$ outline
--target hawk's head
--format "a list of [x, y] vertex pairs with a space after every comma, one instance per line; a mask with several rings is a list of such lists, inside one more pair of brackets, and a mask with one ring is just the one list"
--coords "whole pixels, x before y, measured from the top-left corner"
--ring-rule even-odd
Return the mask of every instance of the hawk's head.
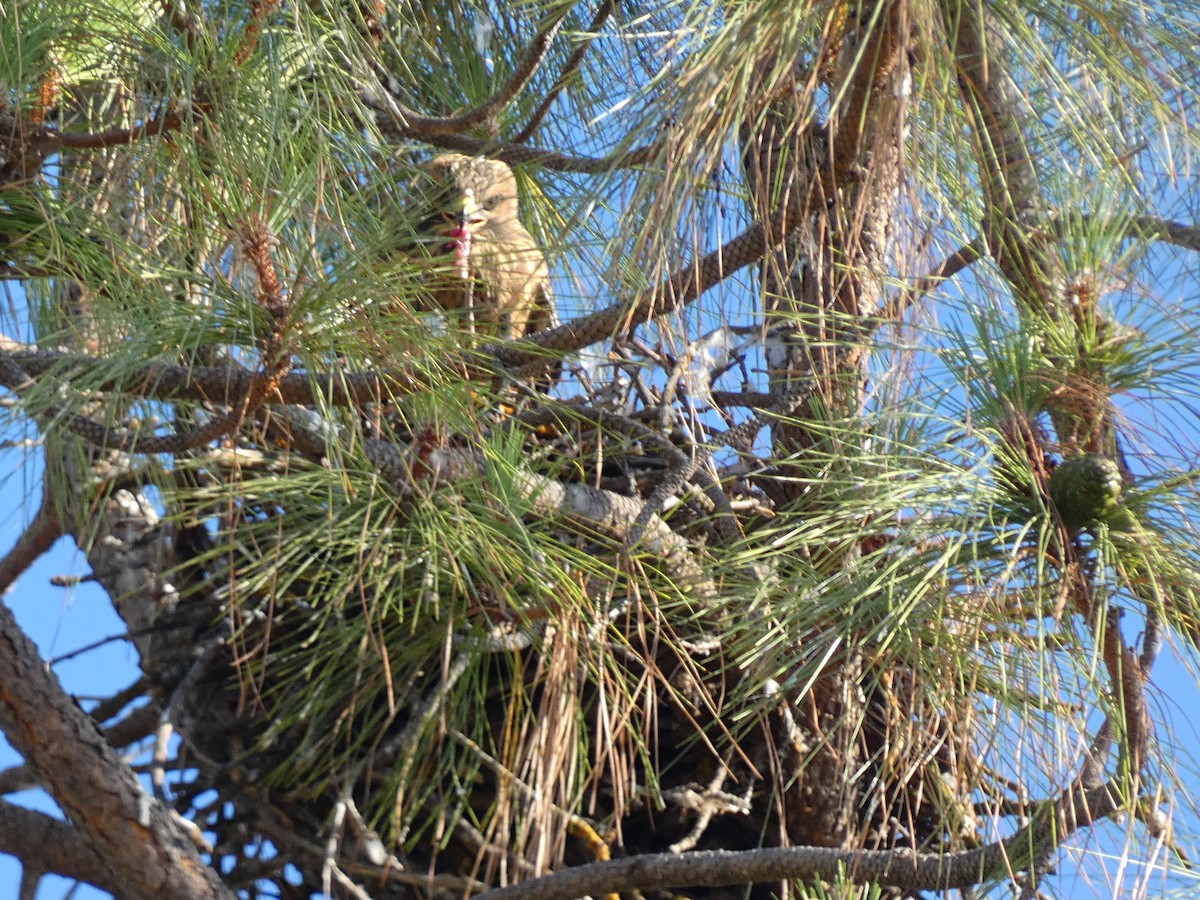
[[428, 196], [432, 214], [423, 223], [423, 229], [447, 239], [445, 249], [453, 253], [458, 271], [465, 279], [473, 243], [481, 236], [485, 241], [499, 236], [518, 223], [518, 204], [516, 180], [510, 168], [503, 162], [457, 154], [446, 154], [436, 158], [422, 167], [431, 180]]

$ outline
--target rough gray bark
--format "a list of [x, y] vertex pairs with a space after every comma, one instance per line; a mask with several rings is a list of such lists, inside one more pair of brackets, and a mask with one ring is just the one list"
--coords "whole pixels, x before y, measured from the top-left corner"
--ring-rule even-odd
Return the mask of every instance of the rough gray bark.
[[46, 671], [36, 648], [19, 628], [7, 607], [0, 606], [0, 725], [15, 749], [23, 756], [92, 852], [80, 859], [104, 859], [108, 882], [121, 884], [121, 895], [134, 900], [161, 898], [230, 900], [234, 895], [201, 858], [191, 838], [161, 803], [149, 796], [94, 723], [62, 690], [55, 677]]

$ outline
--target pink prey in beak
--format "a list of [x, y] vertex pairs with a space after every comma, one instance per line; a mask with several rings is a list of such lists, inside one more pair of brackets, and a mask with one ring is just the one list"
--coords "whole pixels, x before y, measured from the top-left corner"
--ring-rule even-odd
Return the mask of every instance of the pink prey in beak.
[[446, 245], [446, 250], [453, 252], [456, 271], [459, 277], [465, 280], [469, 279], [469, 260], [472, 237], [469, 225], [465, 222], [460, 222], [446, 232], [446, 236], [450, 239]]
[[473, 237], [472, 229], [486, 221], [486, 216], [481, 216], [472, 190], [466, 189], [461, 198], [461, 208], [454, 213], [448, 212], [444, 214], [449, 227], [443, 232], [448, 239], [445, 250], [453, 253], [456, 274], [463, 280], [470, 280], [470, 267], [469, 263]]

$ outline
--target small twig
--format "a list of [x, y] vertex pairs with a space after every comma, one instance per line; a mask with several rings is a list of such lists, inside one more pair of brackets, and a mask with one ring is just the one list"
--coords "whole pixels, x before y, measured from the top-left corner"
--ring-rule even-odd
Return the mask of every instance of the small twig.
[[673, 801], [683, 808], [698, 812], [697, 820], [689, 834], [669, 846], [669, 851], [678, 854], [693, 850], [716, 814], [750, 814], [749, 796], [753, 788], [752, 784], [747, 785], [745, 795], [739, 798], [728, 794], [721, 790], [730, 771], [723, 762], [704, 792], [698, 792], [690, 788], [680, 788], [664, 792], [662, 796], [664, 801]]
[[0, 596], [9, 591], [18, 578], [64, 534], [62, 523], [55, 510], [47, 479], [43, 479], [43, 495], [41, 503], [33, 519], [22, 533], [13, 547], [0, 561]]
[[398, 784], [396, 803], [397, 809], [403, 808], [404, 792], [409, 787], [407, 783], [409, 774], [417, 761], [417, 742], [428, 724], [443, 707], [444, 702], [458, 681], [466, 671], [471, 661], [471, 653], [461, 652], [450, 667], [439, 684], [422, 700], [397, 738], [391, 742], [396, 749], [396, 758], [401, 759], [401, 767], [396, 780]]
[[935, 289], [954, 275], [983, 258], [986, 251], [986, 241], [982, 236], [957, 249], [934, 270], [919, 278], [910, 286], [887, 301], [883, 307], [878, 318], [884, 322], [898, 321], [914, 302]]
[[536, 874], [537, 870], [535, 866], [517, 854], [510, 852], [505, 848], [487, 839], [487, 837], [464, 818], [460, 817], [455, 822], [454, 827], [460, 838], [469, 848], [477, 853], [482, 853], [495, 859], [501, 859], [508, 865], [528, 875]]
[[477, 756], [480, 761], [493, 771], [499, 781], [507, 788], [511, 787], [528, 800], [534, 802], [545, 802], [550, 810], [562, 817], [564, 823], [569, 824], [576, 821], [585, 822], [582, 818], [546, 800], [539, 791], [529, 786], [510, 769], [490, 754], [485, 749], [459, 729], [451, 728], [447, 731], [453, 738]]
[[[330, 871], [334, 879], [354, 897], [358, 900], [373, 900], [373, 898], [361, 887], [355, 883], [335, 864], [331, 864]], [[327, 887], [326, 892], [326, 896], [333, 896]]]
[[1146, 680], [1136, 655], [1126, 643], [1117, 616], [1110, 613], [1105, 617], [1099, 637], [1103, 659], [1110, 679], [1113, 701], [1123, 716], [1122, 751], [1131, 773], [1139, 772], [1146, 761], [1146, 751], [1150, 728], [1150, 716], [1146, 707], [1144, 691]]
[[1111, 746], [1113, 737], [1113, 731], [1111, 719], [1107, 716], [1087, 748], [1079, 777], [1082, 784], [1089, 788], [1099, 785], [1102, 781], [1105, 764], [1105, 758]]
[[182, 116], [177, 112], [171, 111], [150, 119], [140, 125], [129, 127], [114, 127], [101, 132], [81, 133], [66, 133], [48, 132], [48, 136], [64, 149], [103, 149], [132, 144], [142, 139], [178, 129], [182, 123]]
[[174, 728], [171, 722], [161, 718], [155, 734], [155, 741], [151, 765], [151, 782], [155, 796], [162, 800], [166, 800], [165, 787], [165, 775], [167, 764], [170, 759], [170, 740], [174, 732]]
[[[159, 717], [156, 704], [150, 703], [133, 709], [129, 714], [103, 729], [105, 737], [113, 747], [119, 749], [126, 748], [140, 742], [155, 730]], [[94, 711], [90, 714], [95, 720], [101, 721]]]
[[28, 764], [21, 764], [0, 770], [0, 795], [35, 789], [41, 786], [36, 775]]
[[[345, 807], [347, 816], [359, 838], [363, 843], [368, 858], [374, 865], [383, 865], [389, 861], [389, 855], [382, 841], [374, 830], [368, 827], [355, 803], [348, 785], [340, 801]], [[394, 857], [390, 857], [392, 864], [399, 868], [403, 868], [399, 860]]]
[[170, 738], [174, 730], [174, 723], [183, 719], [195, 693], [196, 687], [209, 672], [213, 661], [226, 644], [221, 638], [211, 638], [198, 651], [195, 661], [174, 690], [166, 707], [161, 714], [156, 736], [156, 743], [153, 755], [152, 783], [156, 793], [161, 795], [165, 782], [165, 771], [169, 756]]
[[[415, 874], [395, 865], [392, 856], [381, 866], [345, 859], [339, 861], [339, 869], [344, 872], [358, 874], [377, 881], [382, 885], [399, 884], [408, 885], [430, 893], [451, 892], [461, 895], [480, 890], [487, 886], [467, 877], [445, 874]], [[325, 848], [299, 837], [293, 824], [289, 822], [284, 823], [277, 820], [278, 811], [268, 806], [259, 806], [258, 827], [265, 835], [282, 847], [286, 847], [315, 860], [323, 860]]]
[[334, 812], [325, 849], [325, 854], [322, 867], [322, 888], [325, 896], [332, 897], [332, 882], [341, 843], [341, 830], [345, 820], [346, 808], [345, 799], [350, 794], [352, 787], [349, 781], [343, 786], [339, 799], [334, 808]]
[[169, 810], [172, 819], [188, 837], [194, 847], [201, 853], [212, 854], [214, 847], [205, 836], [201, 828], [193, 821], [185, 817], [176, 810]]
[[128, 640], [130, 636], [128, 632], [121, 632], [100, 639], [48, 660], [48, 665], [54, 666], [90, 652], [112, 643]]
[[89, 573], [69, 575], [62, 574], [50, 576], [48, 580], [51, 586], [61, 588], [74, 588], [84, 584], [95, 582], [97, 581], [96, 575]]

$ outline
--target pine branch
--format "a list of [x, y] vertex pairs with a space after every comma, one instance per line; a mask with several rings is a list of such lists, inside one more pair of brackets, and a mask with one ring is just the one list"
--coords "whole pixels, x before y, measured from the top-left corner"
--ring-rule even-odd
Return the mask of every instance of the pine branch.
[[917, 854], [907, 850], [881, 851], [857, 851], [812, 847], [769, 848], [744, 851], [719, 851], [641, 856], [577, 866], [540, 878], [484, 893], [476, 900], [564, 900], [624, 892], [741, 885], [796, 879], [824, 878], [831, 881], [845, 874], [855, 882], [912, 891], [966, 889], [1039, 864], [1076, 831], [1124, 810], [1118, 785], [1110, 783], [1090, 791], [1073, 788], [1058, 801], [1044, 804], [1031, 823], [1009, 838], [978, 849], [948, 854]]

